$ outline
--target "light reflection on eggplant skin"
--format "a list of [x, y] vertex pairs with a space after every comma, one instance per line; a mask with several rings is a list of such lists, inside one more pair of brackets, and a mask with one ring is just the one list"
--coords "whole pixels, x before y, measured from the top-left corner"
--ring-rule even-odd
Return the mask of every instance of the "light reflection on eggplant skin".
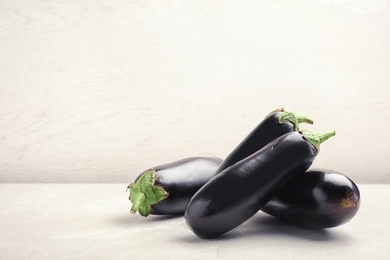
[[351, 189], [353, 188], [353, 184], [350, 182], [346, 180], [348, 179], [344, 176], [339, 174], [334, 173], [330, 173], [325, 175], [324, 176], [324, 181], [327, 183], [333, 183], [334, 185], [345, 186], [346, 186]]

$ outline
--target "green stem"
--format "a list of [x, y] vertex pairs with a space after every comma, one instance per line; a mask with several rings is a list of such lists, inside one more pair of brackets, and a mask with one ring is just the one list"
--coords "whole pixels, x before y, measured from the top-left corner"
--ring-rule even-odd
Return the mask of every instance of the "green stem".
[[314, 123], [313, 120], [305, 116], [301, 115], [296, 115], [298, 122], [299, 123], [303, 123], [312, 124]]
[[333, 131], [328, 132], [317, 134], [316, 134], [310, 131], [304, 130], [305, 131], [301, 131], [302, 136], [316, 148], [317, 152], [319, 151], [320, 145], [322, 143], [329, 139], [331, 137], [335, 136], [337, 132]]
[[141, 195], [134, 199], [133, 199], [132, 203], [131, 212], [133, 214], [135, 214], [141, 206], [142, 202], [145, 200], [145, 196], [143, 194], [139, 194]]
[[283, 109], [275, 110], [275, 112], [282, 112], [282, 114], [279, 119], [279, 121], [281, 124], [287, 122], [289, 122], [293, 124], [295, 130], [298, 131], [300, 127], [299, 124], [304, 123], [313, 124], [313, 120], [305, 116], [301, 115], [299, 115], [290, 111], [286, 111], [286, 110], [282, 108]]
[[155, 182], [158, 178], [154, 169], [149, 169], [141, 174], [134, 183], [131, 183], [128, 187], [130, 194], [129, 199], [132, 203], [131, 213], [135, 214], [138, 211], [141, 215], [146, 217], [150, 214], [151, 210], [151, 206], [166, 198], [169, 194], [160, 186], [155, 184]]

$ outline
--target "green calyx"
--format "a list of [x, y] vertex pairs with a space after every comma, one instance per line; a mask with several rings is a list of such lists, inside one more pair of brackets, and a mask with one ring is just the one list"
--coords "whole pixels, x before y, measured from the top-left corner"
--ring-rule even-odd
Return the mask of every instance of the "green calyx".
[[292, 123], [294, 126], [294, 130], [297, 131], [298, 131], [300, 127], [299, 125], [302, 123], [304, 123], [313, 124], [313, 120], [305, 116], [301, 115], [299, 115], [290, 111], [287, 111], [283, 108], [275, 110], [275, 112], [282, 112], [282, 113], [279, 119], [279, 123], [283, 123], [288, 122]]
[[320, 144], [324, 142], [330, 138], [336, 135], [336, 132], [334, 131], [327, 132], [318, 134], [316, 134], [312, 132], [307, 130], [302, 130], [304, 131], [300, 131], [304, 139], [311, 143], [316, 149], [318, 153], [320, 146]]
[[131, 213], [134, 214], [138, 211], [140, 215], [145, 217], [149, 215], [151, 211], [151, 206], [164, 199], [169, 195], [161, 186], [155, 184], [155, 182], [158, 178], [156, 174], [154, 169], [149, 169], [140, 175], [138, 179], [135, 182], [130, 184], [127, 188], [130, 192], [129, 200], [132, 202]]

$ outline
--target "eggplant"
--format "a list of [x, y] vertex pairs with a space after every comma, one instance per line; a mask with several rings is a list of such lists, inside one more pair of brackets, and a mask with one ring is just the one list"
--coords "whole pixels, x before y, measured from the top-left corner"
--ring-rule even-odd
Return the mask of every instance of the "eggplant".
[[[166, 169], [180, 165], [187, 168], [183, 169], [181, 177], [177, 176], [174, 178], [181, 179], [173, 184], [157, 178], [155, 186], [158, 186], [152, 189], [152, 193], [155, 193], [155, 199], [149, 203], [149, 199], [144, 199], [145, 194], [139, 187], [139, 185], [133, 184], [132, 188], [128, 187], [133, 195], [132, 199], [130, 195], [130, 200], [134, 201], [132, 213], [138, 211], [141, 215], [146, 216], [150, 214], [166, 215], [177, 214], [184, 214], [185, 205], [193, 194], [207, 181], [207, 178], [211, 179], [216, 174], [229, 166], [253, 153], [277, 137], [292, 131], [299, 130], [299, 123], [314, 123], [311, 119], [280, 108], [273, 111], [257, 126], [221, 164], [222, 159], [216, 158], [191, 158], [171, 164], [155, 167], [155, 173], [161, 169]], [[210, 160], [219, 164], [220, 168], [214, 169], [214, 165], [209, 165], [212, 169], [199, 169], [199, 173], [195, 175], [191, 172], [197, 171], [196, 167], [194, 170], [190, 169], [189, 161], [197, 160]], [[149, 169], [140, 175], [135, 182], [143, 175], [143, 179], [148, 179], [146, 186], [154, 187], [153, 181], [156, 177], [151, 177], [153, 169]], [[139, 205], [137, 205], [139, 199], [145, 200]], [[151, 204], [150, 211], [145, 204]], [[197, 163], [193, 163], [192, 166], [197, 167]], [[165, 188], [165, 192], [157, 187]], [[168, 200], [166, 192], [170, 194]], [[200, 170], [205, 170], [205, 173], [201, 173]], [[187, 180], [189, 175], [191, 175], [191, 179]], [[208, 170], [214, 171], [214, 175]], [[174, 203], [179, 203], [175, 207]], [[179, 199], [182, 194], [184, 197]], [[142, 209], [138, 210], [139, 206]], [[183, 186], [181, 190], [180, 186]]]
[[127, 188], [130, 192], [129, 198], [132, 203], [131, 213], [135, 214], [138, 211], [141, 215], [146, 217], [150, 214], [159, 215], [170, 215], [183, 214], [188, 202], [195, 192], [214, 176], [218, 167], [221, 163], [222, 159], [214, 157], [190, 157], [178, 161], [150, 168], [139, 175], [133, 183], [129, 184]]
[[267, 203], [261, 210], [266, 213], [291, 224], [305, 228], [318, 229], [332, 228], [346, 223], [354, 217], [360, 208], [360, 192], [357, 185], [351, 179], [339, 172], [328, 169], [311, 169], [306, 172], [298, 176], [293, 180], [282, 190]]
[[290, 111], [288, 111], [283, 108], [279, 108], [270, 113], [254, 128], [222, 162], [217, 171], [218, 173], [222, 171], [237, 162], [247, 157], [257, 151], [276, 138], [290, 132], [297, 131], [299, 130], [299, 124], [304, 123], [313, 124], [313, 120], [305, 116], [299, 115]]
[[304, 173], [312, 164], [319, 150], [319, 145], [326, 140], [335, 134], [335, 132], [330, 132], [323, 134], [315, 134], [307, 131], [303, 132], [294, 131], [281, 136], [269, 143], [258, 151], [227, 168], [215, 176], [196, 192], [187, 205], [184, 215], [187, 226], [192, 230], [194, 234], [201, 238], [214, 238], [230, 231], [250, 218], [257, 212], [290, 181], [299, 174]]

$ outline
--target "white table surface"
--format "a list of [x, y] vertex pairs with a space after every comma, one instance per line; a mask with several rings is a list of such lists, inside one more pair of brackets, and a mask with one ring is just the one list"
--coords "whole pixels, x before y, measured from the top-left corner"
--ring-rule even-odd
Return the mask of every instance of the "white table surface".
[[357, 215], [347, 224], [329, 230], [306, 230], [285, 224], [261, 212], [234, 230], [217, 239], [205, 240], [196, 237], [187, 227], [183, 217], [150, 216], [146, 218], [130, 213], [130, 202], [125, 191], [127, 184], [0, 184], [0, 254], [2, 259], [156, 259], [157, 255], [161, 259], [336, 259], [389, 259], [390, 255], [389, 237], [390, 225], [390, 211], [388, 206], [390, 199], [390, 185], [369, 184], [359, 185], [362, 199], [361, 207]]

